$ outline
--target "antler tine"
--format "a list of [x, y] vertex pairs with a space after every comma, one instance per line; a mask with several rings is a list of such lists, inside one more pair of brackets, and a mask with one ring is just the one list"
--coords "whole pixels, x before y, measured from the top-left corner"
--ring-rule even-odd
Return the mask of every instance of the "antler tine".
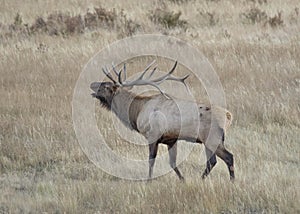
[[157, 60], [153, 60], [144, 70], [144, 72], [148, 70], [149, 70], [149, 69], [156, 61]]
[[189, 94], [191, 95], [191, 92], [187, 85], [185, 81], [190, 75], [189, 74], [187, 75], [183, 76], [185, 77], [179, 78], [172, 76], [169, 77], [165, 80], [172, 80], [180, 82], [183, 84], [184, 84], [185, 87]]
[[[180, 82], [184, 85], [189, 94], [191, 94], [191, 92], [188, 87], [185, 81], [189, 76], [189, 74], [184, 76], [185, 77], [179, 78], [175, 77], [171, 75], [174, 72], [177, 65], [177, 61], [176, 61], [172, 69], [165, 75], [154, 80], [151, 81], [155, 82], [158, 85], [165, 81], [166, 80], [172, 80]], [[152, 71], [151, 76], [152, 74], [155, 71]]]
[[[178, 62], [176, 61], [171, 70], [166, 74], [153, 80], [151, 80], [151, 78], [155, 72], [157, 68], [157, 66], [155, 66], [150, 74], [147, 78], [143, 79], [143, 78], [146, 73], [155, 62], [155, 60], [149, 64], [144, 70], [140, 76], [136, 79], [132, 81], [126, 82], [121, 82], [121, 71], [118, 75], [120, 84], [125, 87], [133, 86], [138, 85], [149, 85], [154, 87], [158, 89], [162, 95], [163, 95], [167, 98], [169, 98], [170, 97], [164, 93], [159, 86], [159, 84], [160, 84], [166, 80], [172, 80], [180, 82], [185, 85], [186, 88], [189, 93], [190, 93], [189, 89], [186, 84], [185, 81], [189, 76], [190, 75], [187, 75], [181, 78], [179, 78], [172, 76], [172, 74], [175, 70], [177, 66]], [[124, 66], [124, 72], [126, 69], [125, 64]]]
[[123, 66], [124, 75], [124, 79], [125, 81], [127, 77], [126, 70], [126, 64], [125, 62]]
[[114, 82], [112, 83], [116, 83], [116, 82], [110, 74], [107, 69], [106, 67], [106, 69], [102, 67], [102, 70], [105, 75], [112, 81]]
[[[118, 75], [117, 73], [119, 83], [122, 85], [122, 81], [123, 83], [121, 76], [122, 72], [122, 68], [121, 68], [118, 73]], [[126, 79], [126, 78], [125, 77], [125, 79]]]
[[142, 79], [137, 79], [133, 81], [128, 83], [124, 83], [121, 85], [126, 86], [142, 85], [149, 85], [154, 87], [158, 89], [161, 94], [165, 96], [165, 97], [169, 99], [169, 96], [162, 90], [161, 89], [158, 84], [157, 84], [154, 82], [148, 80]]
[[125, 81], [127, 77], [126, 76], [126, 65], [124, 62], [123, 69], [123, 70], [121, 69], [123, 68], [120, 69], [117, 75], [118, 76], [118, 80], [121, 85], [123, 84], [122, 77], [121, 78], [122, 70], [123, 72], [124, 70], [124, 81]]
[[143, 72], [138, 79], [142, 79], [143, 78], [145, 74], [156, 61], [157, 60], [153, 60], [144, 70]]
[[137, 85], [138, 82], [142, 80], [143, 80], [143, 78], [146, 73], [155, 62], [155, 60], [149, 64], [144, 70], [140, 76], [136, 79], [132, 81], [126, 83], [122, 83], [123, 86], [132, 86]]
[[[119, 71], [117, 71], [115, 66], [113, 62], [112, 64], [112, 67], [115, 74], [118, 78], [118, 82], [122, 85], [122, 81], [123, 83], [121, 75], [122, 71], [122, 67]], [[124, 75], [126, 76], [126, 74]], [[126, 79], [126, 77], [124, 78]]]
[[162, 83], [164, 81], [169, 77], [170, 77], [173, 72], [174, 72], [176, 67], [177, 67], [177, 62], [178, 64], [177, 60], [172, 68], [167, 74], [160, 77], [156, 79], [152, 80], [152, 81], [157, 83], [158, 84]]
[[142, 82], [145, 82], [145, 84], [150, 85], [158, 89], [162, 95], [167, 96], [165, 97], [169, 98], [165, 93], [162, 89], [161, 91], [161, 88], [156, 84], [152, 82], [145, 80], [146, 81], [142, 81], [141, 84], [142, 86]]
[[150, 79], [153, 75], [155, 72], [157, 68], [157, 66], [155, 66], [150, 74], [147, 79]]
[[112, 63], [112, 67], [114, 72], [117, 77], [119, 74], [116, 70], [114, 63]]

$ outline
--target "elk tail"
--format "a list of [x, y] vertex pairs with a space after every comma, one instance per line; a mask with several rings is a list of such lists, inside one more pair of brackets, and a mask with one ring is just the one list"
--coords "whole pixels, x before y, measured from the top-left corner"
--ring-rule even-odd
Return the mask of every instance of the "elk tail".
[[232, 118], [232, 114], [228, 111], [226, 111], [225, 116], [226, 114], [225, 127], [225, 131], [229, 128], [232, 122], [233, 116]]

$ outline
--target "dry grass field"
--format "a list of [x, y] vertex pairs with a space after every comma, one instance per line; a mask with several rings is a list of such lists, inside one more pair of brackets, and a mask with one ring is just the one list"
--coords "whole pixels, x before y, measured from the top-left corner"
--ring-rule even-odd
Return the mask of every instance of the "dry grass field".
[[[128, 0], [124, 1], [80, 0], [54, 1], [34, 0], [2, 0], [0, 6], [0, 193], [0, 213], [210, 213], [300, 213], [300, 25], [300, 3], [296, 0], [242, 0], [238, 1], [214, 0], [154, 0], [148, 1]], [[206, 56], [212, 64], [220, 78], [226, 94], [227, 108], [234, 114], [234, 121], [226, 140], [226, 146], [235, 156], [236, 181], [231, 184], [225, 164], [220, 160], [208, 178], [203, 181], [200, 176], [205, 166], [200, 164], [201, 145], [194, 150], [186, 161], [178, 165], [187, 180], [182, 184], [173, 172], [147, 183], [123, 180], [107, 174], [92, 164], [82, 151], [73, 130], [71, 101], [76, 81], [86, 62], [101, 49], [115, 40], [145, 33], [155, 33], [174, 36], [189, 42]], [[113, 149], [125, 156], [147, 158], [147, 148], [122, 142], [121, 138], [112, 131], [107, 111], [97, 108], [98, 126], [105, 134]], [[131, 66], [132, 70], [140, 65], [137, 60]]]

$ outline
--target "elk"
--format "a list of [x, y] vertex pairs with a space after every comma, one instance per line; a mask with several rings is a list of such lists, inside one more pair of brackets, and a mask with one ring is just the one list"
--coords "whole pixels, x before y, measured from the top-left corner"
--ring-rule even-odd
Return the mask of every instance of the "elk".
[[[187, 87], [185, 81], [188, 77], [188, 75], [181, 78], [176, 77], [172, 75], [177, 65], [177, 60], [171, 70], [162, 76], [155, 78], [151, 78], [155, 72], [157, 67], [154, 67], [151, 73], [146, 76], [146, 74], [152, 66], [154, 62], [150, 63], [136, 79], [131, 81], [126, 81], [126, 63], [118, 72], [115, 66], [112, 66], [112, 71], [117, 77], [116, 81], [110, 72], [106, 67], [102, 69], [104, 73], [112, 82], [95, 82], [91, 83], [90, 87], [93, 91], [92, 96], [100, 101], [101, 106], [115, 113], [124, 125], [131, 129], [136, 131], [142, 135], [147, 139], [149, 147], [149, 172], [148, 177], [151, 179], [159, 144], [166, 144], [168, 148], [170, 166], [176, 173], [179, 179], [183, 180], [184, 178], [176, 165], [177, 147], [177, 140], [183, 140], [195, 143], [203, 143], [205, 146], [205, 151], [207, 159], [206, 167], [202, 175], [203, 179], [207, 177], [217, 162], [216, 156], [222, 159], [226, 164], [229, 170], [230, 180], [234, 180], [234, 162], [233, 155], [224, 148], [225, 132], [230, 125], [232, 120], [231, 113], [227, 110], [217, 106], [201, 104], [172, 97], [164, 92], [159, 85], [165, 81], [176, 81], [183, 84]], [[156, 88], [161, 93], [148, 96], [138, 95], [130, 91], [133, 86], [149, 85]]]

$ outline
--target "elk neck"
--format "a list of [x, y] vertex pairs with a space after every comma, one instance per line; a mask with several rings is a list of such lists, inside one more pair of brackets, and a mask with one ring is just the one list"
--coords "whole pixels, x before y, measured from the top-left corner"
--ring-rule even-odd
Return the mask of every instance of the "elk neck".
[[138, 131], [136, 123], [139, 114], [146, 102], [148, 102], [151, 98], [151, 96], [142, 96], [136, 95], [136, 94], [125, 89], [119, 89], [114, 96], [112, 102], [111, 109], [126, 127]]

